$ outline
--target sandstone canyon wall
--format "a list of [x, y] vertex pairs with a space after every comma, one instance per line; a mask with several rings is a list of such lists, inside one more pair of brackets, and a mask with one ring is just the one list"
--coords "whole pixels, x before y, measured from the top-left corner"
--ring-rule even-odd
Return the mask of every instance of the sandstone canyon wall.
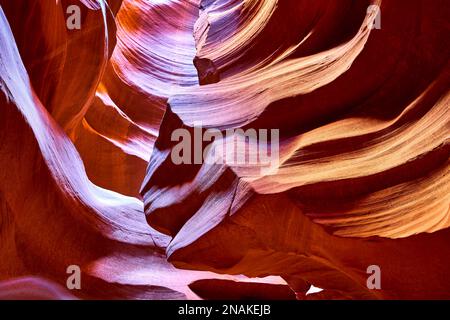
[[[450, 134], [450, 7], [446, 0], [39, 0], [0, 0], [0, 299], [380, 299], [450, 299], [450, 185], [449, 176]], [[67, 290], [67, 267], [75, 265], [82, 271], [81, 290]], [[368, 287], [368, 267], [377, 266], [381, 274], [381, 288]], [[178, 132], [194, 137], [188, 155], [173, 135]], [[227, 145], [240, 140], [244, 148], [233, 150], [233, 155], [257, 161], [230, 161]], [[262, 143], [240, 132], [277, 132]], [[80, 13], [80, 28], [69, 28], [69, 19]], [[270, 166], [261, 156], [261, 147], [272, 156]], [[181, 154], [182, 164], [174, 160], [174, 154]]]

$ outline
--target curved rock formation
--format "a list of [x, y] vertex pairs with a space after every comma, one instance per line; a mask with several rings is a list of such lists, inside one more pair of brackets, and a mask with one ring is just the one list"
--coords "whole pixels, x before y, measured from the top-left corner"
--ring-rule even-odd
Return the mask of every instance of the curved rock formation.
[[[363, 3], [323, 1], [310, 2], [296, 1], [203, 1], [200, 20], [196, 24], [197, 61], [209, 61], [206, 68], [199, 67], [200, 78], [209, 78], [213, 66], [216, 80], [199, 88], [188, 88], [169, 98], [169, 108], [163, 120], [142, 191], [149, 223], [156, 229], [174, 237], [167, 250], [169, 260], [178, 267], [252, 276], [281, 275], [302, 298], [312, 284], [325, 290], [308, 298], [449, 298], [450, 286], [445, 270], [450, 256], [445, 244], [449, 236], [448, 160], [449, 156], [449, 42], [436, 35], [448, 33], [443, 3], [428, 4], [419, 0], [408, 6], [403, 2], [376, 1]], [[171, 155], [178, 144], [170, 137], [177, 128], [186, 128], [193, 135], [198, 122], [206, 129], [219, 129], [223, 133], [231, 129], [280, 129], [279, 163], [263, 171], [265, 163], [249, 165], [230, 162], [198, 165], [174, 165]], [[381, 290], [371, 290], [366, 286], [367, 270], [372, 265], [380, 266], [383, 283]], [[226, 139], [215, 139], [208, 152], [221, 160], [227, 158]], [[379, 11], [368, 5], [381, 5], [381, 29], [371, 28], [379, 17]], [[249, 140], [243, 153], [257, 149], [258, 141]], [[309, 13], [298, 19], [287, 19], [297, 11]]]
[[[331, 0], [72, 0], [0, 1], [0, 299], [295, 299], [409, 299], [450, 298], [450, 281], [446, 273], [450, 262], [449, 159], [450, 54], [448, 8], [445, 1]], [[65, 290], [69, 265], [81, 267], [81, 290]], [[381, 288], [371, 288], [367, 284], [370, 266], [377, 266], [381, 273]], [[80, 29], [67, 27], [71, 7], [79, 8]], [[179, 135], [194, 138], [181, 153]], [[263, 141], [260, 133], [271, 132]], [[324, 289], [310, 294], [312, 287]]]
[[[100, 185], [107, 176], [99, 174], [89, 178], [85, 170], [86, 161], [102, 158], [104, 162], [88, 163], [100, 167], [108, 161], [119, 167], [130, 165], [143, 176], [145, 167], [136, 166], [135, 157], [151, 150], [151, 125], [155, 126], [156, 118], [150, 118], [147, 127], [120, 110], [108, 93], [108, 73], [113, 71], [106, 66], [111, 62], [105, 53], [104, 74], [100, 74], [96, 64], [93, 71], [90, 64], [81, 67], [71, 65], [71, 58], [64, 53], [62, 64], [78, 75], [69, 79], [83, 88], [96, 87], [82, 92], [76, 91], [83, 99], [77, 106], [90, 100], [88, 111], [81, 107], [82, 116], [73, 114], [70, 106], [63, 115], [74, 125], [67, 128], [44, 102], [43, 93], [55, 84], [62, 85], [61, 79], [44, 83], [29, 76], [35, 64], [45, 63], [41, 68], [50, 68], [58, 58], [50, 40], [40, 52], [50, 51], [49, 56], [39, 54], [29, 65], [24, 65], [5, 11], [14, 16], [21, 3], [13, 6], [9, 7], [2, 3], [1, 18], [1, 50], [0, 69], [2, 94], [0, 126], [1, 152], [0, 162], [2, 167], [0, 192], [1, 214], [1, 254], [0, 280], [32, 275], [49, 278], [65, 286], [68, 266], [77, 265], [82, 269], [81, 289], [72, 293], [79, 297], [92, 299], [103, 298], [178, 299], [199, 297], [187, 286], [193, 281], [212, 278], [249, 282], [260, 282], [270, 290], [272, 283], [286, 285], [281, 279], [275, 277], [259, 280], [248, 279], [244, 276], [221, 276], [206, 272], [194, 272], [177, 270], [166, 261], [164, 250], [170, 239], [153, 230], [146, 224], [141, 200], [100, 187], [92, 182], [98, 179]], [[98, 18], [84, 21], [86, 30], [102, 39], [102, 52], [108, 53], [109, 20], [106, 3], [101, 1], [99, 6], [86, 6], [83, 11]], [[30, 284], [26, 281], [15, 280], [4, 284], [4, 298], [37, 298], [42, 297], [25, 288]], [[116, 181], [125, 186], [132, 183], [126, 173], [108, 181], [112, 190], [121, 188]], [[101, 154], [82, 158], [74, 145], [84, 145]], [[59, 10], [60, 18], [64, 17], [61, 3], [51, 5], [52, 10]], [[23, 42], [22, 51], [32, 50], [34, 42]], [[125, 93], [133, 96], [136, 89], [122, 84]], [[39, 9], [26, 14], [39, 16], [46, 7], [38, 5]], [[53, 96], [68, 94], [66, 89], [51, 91]], [[93, 130], [88, 121], [98, 124], [104, 132]], [[36, 289], [54, 287], [38, 281]], [[82, 41], [78, 36], [65, 40], [71, 42]], [[90, 71], [97, 77], [87, 77]], [[89, 48], [92, 54], [98, 49]], [[57, 69], [52, 72], [63, 72], [63, 69]], [[49, 297], [45, 292], [41, 292], [44, 297]], [[97, 30], [108, 30], [99, 34]], [[79, 77], [80, 72], [87, 76]]]

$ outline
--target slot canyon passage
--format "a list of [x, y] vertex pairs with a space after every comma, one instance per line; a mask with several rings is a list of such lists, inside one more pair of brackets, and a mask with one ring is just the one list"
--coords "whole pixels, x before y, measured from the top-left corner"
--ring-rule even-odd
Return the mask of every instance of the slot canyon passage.
[[[0, 298], [94, 299], [450, 299], [449, 127], [450, 115], [450, 7], [445, 0], [0, 0]], [[180, 142], [172, 138], [175, 131], [194, 135], [200, 122], [203, 132], [234, 132], [230, 139], [238, 138], [238, 130], [278, 130], [277, 141], [268, 140], [266, 147], [277, 154], [277, 164], [268, 168], [259, 160], [252, 164], [229, 162], [205, 163], [172, 161]], [[200, 149], [208, 157], [228, 140], [225, 135], [204, 141]], [[78, 266], [81, 271], [80, 288], [68, 288], [68, 266]], [[377, 288], [368, 287], [368, 267], [377, 265], [381, 283]], [[245, 153], [259, 142], [244, 138]]]

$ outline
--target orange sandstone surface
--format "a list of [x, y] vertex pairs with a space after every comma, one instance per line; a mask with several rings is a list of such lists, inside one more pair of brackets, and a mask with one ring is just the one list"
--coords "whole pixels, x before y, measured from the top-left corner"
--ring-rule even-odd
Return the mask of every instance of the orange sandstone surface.
[[[450, 134], [450, 8], [445, 0], [50, 0], [0, 0], [0, 299], [446, 299], [450, 299], [450, 180], [449, 176]], [[277, 132], [265, 145], [276, 161], [268, 167], [257, 154], [255, 163], [197, 161], [197, 137], [213, 131], [216, 138], [200, 142], [200, 156], [227, 159], [225, 144], [239, 138], [238, 131]], [[187, 161], [178, 164], [173, 157], [180, 149], [173, 132], [182, 132], [194, 137]], [[67, 267], [75, 265], [81, 268], [81, 289], [69, 291]], [[262, 145], [256, 140], [244, 139], [244, 149], [235, 151], [245, 159]], [[381, 284], [375, 289], [368, 286], [368, 267], [379, 267]], [[79, 8], [80, 28], [68, 28], [70, 6]]]

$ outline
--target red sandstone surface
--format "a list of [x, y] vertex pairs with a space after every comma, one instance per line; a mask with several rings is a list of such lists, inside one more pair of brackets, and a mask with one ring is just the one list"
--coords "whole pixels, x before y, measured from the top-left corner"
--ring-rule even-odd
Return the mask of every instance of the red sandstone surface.
[[[0, 0], [0, 299], [450, 299], [450, 184], [449, 177], [450, 89], [450, 7], [446, 0], [139, 0]], [[225, 132], [238, 129], [279, 130], [279, 142], [269, 141], [269, 149], [278, 148], [277, 165], [222, 163], [175, 164], [171, 156], [177, 145], [171, 136], [179, 128], [194, 135], [199, 122], [203, 131]], [[82, 270], [81, 290], [66, 289], [67, 266], [78, 265]], [[374, 264], [381, 269], [381, 288], [374, 290], [367, 287], [367, 268]], [[73, 4], [81, 9], [81, 29], [67, 28], [67, 8]], [[209, 143], [218, 150], [227, 141], [224, 136]], [[310, 295], [311, 287], [324, 289]], [[245, 141], [248, 151], [255, 142]]]

